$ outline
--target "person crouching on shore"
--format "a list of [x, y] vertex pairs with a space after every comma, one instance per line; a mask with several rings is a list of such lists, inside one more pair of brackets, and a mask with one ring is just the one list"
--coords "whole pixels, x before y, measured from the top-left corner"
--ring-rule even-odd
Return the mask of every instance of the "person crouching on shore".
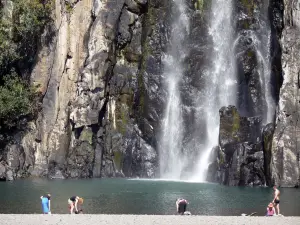
[[73, 196], [69, 198], [68, 201], [69, 208], [70, 212], [70, 214], [73, 214], [73, 210], [75, 209], [75, 213], [78, 213], [78, 204], [81, 204], [79, 205], [83, 204], [83, 198], [81, 198], [77, 196]]
[[267, 211], [266, 216], [272, 216], [277, 215], [275, 213], [275, 209], [273, 203], [269, 203], [268, 208], [267, 206]]
[[177, 212], [182, 215], [185, 213], [188, 202], [187, 200], [180, 198], [176, 201]]

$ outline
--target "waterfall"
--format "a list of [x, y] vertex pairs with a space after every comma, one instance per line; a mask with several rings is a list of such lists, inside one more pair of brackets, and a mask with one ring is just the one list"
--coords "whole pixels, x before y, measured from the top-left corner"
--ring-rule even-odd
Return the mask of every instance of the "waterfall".
[[187, 54], [186, 50], [183, 43], [189, 31], [189, 19], [186, 13], [185, 0], [174, 0], [174, 10], [173, 15], [174, 17], [171, 29], [170, 42], [170, 48], [163, 58], [164, 68], [164, 72], [163, 76], [168, 95], [168, 98], [162, 126], [162, 133], [159, 145], [160, 161], [160, 172], [161, 178], [168, 179], [179, 179], [185, 163], [185, 157], [182, 151], [182, 146], [184, 130], [182, 114], [182, 108], [179, 86], [181, 80], [183, 76], [183, 68], [182, 63]]
[[[189, 52], [184, 44], [189, 34], [189, 20], [186, 13], [185, 0], [173, 0], [173, 13], [174, 19], [171, 27], [170, 40], [170, 47], [163, 58], [164, 70], [163, 76], [165, 88], [167, 91], [167, 102], [162, 123], [162, 132], [159, 142], [160, 164], [160, 174], [162, 179], [172, 179], [176, 180], [183, 179], [204, 182], [206, 179], [212, 149], [218, 145], [219, 137], [219, 109], [224, 106], [233, 105], [237, 106], [238, 90], [239, 86], [236, 68], [235, 45], [240, 39], [235, 37], [235, 28], [233, 17], [235, 4], [234, 0], [211, 0], [211, 11], [209, 28], [209, 32], [212, 42], [212, 47], [209, 53], [208, 67], [200, 73], [198, 78], [201, 83], [201, 89], [193, 90], [192, 95], [192, 105], [193, 117], [187, 122], [186, 117], [189, 116], [181, 101], [181, 83], [184, 78], [183, 62]], [[260, 11], [253, 12], [259, 17], [258, 25], [253, 29], [248, 29], [242, 33], [252, 39], [257, 61], [256, 71], [259, 76], [260, 85], [256, 87], [261, 89], [259, 102], [262, 102], [262, 114], [264, 123], [272, 122], [275, 104], [272, 94], [271, 75], [271, 58], [270, 54], [271, 36], [270, 22], [268, 20], [268, 5], [264, 4]], [[189, 125], [193, 128], [191, 133], [187, 130]], [[183, 118], [183, 108], [185, 111], [185, 121]]]
[[264, 124], [272, 122], [275, 112], [275, 101], [273, 97], [271, 87], [272, 89], [271, 78], [271, 39], [271, 33], [270, 22], [268, 18], [268, 13], [269, 1], [268, 4], [264, 4], [261, 14], [263, 18], [261, 18], [260, 27], [260, 38], [255, 35], [253, 37], [258, 58], [258, 70], [260, 78], [261, 88], [262, 93], [264, 93], [264, 97], [266, 109], [263, 116], [263, 120]]
[[199, 95], [198, 103], [199, 109], [198, 116], [203, 117], [206, 125], [206, 138], [203, 148], [197, 150], [203, 153], [199, 155], [196, 170], [191, 180], [201, 181], [202, 182], [206, 180], [207, 170], [209, 163], [209, 158], [212, 148], [218, 145], [219, 127], [219, 110], [222, 106], [226, 106], [230, 104], [236, 105], [236, 98], [237, 85], [235, 69], [235, 59], [232, 46], [234, 29], [232, 24], [233, 4], [233, 0], [212, 0], [212, 12], [209, 33], [213, 41], [213, 51], [211, 59], [212, 65], [209, 71], [204, 75], [205, 87]]

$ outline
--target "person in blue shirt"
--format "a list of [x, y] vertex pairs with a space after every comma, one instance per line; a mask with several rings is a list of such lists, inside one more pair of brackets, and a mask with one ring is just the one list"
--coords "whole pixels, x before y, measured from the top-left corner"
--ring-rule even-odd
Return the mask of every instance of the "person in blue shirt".
[[44, 214], [51, 214], [50, 202], [51, 196], [50, 194], [46, 194], [48, 195], [41, 196], [42, 209]]

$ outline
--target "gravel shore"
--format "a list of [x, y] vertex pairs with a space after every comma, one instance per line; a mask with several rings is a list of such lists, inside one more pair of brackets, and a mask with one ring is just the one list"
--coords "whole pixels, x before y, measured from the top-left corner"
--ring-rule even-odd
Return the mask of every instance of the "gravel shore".
[[269, 224], [300, 225], [300, 217], [241, 217], [235, 217], [227, 216], [229, 217], [213, 216], [176, 216], [154, 215], [94, 215], [90, 214], [74, 215], [46, 215], [28, 214], [24, 215], [20, 214], [0, 214], [1, 225], [38, 225], [42, 224], [49, 225], [60, 225], [64, 224], [77, 225], [90, 225], [94, 224], [109, 225], [130, 225], [134, 224], [143, 225], [172, 225], [170, 224], [181, 225], [223, 224], [238, 225], [247, 225], [260, 224], [262, 225]]

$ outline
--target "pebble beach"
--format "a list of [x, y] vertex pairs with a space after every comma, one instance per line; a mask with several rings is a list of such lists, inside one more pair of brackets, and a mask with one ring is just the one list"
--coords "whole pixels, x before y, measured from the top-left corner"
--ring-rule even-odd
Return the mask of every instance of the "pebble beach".
[[150, 215], [108, 215], [100, 214], [102, 215], [84, 214], [79, 215], [55, 214], [49, 215], [27, 214], [0, 214], [1, 225], [41, 225], [39, 224], [48, 225], [65, 225], [63, 224], [82, 225], [86, 224], [89, 225], [98, 224], [105, 225], [131, 225], [135, 224], [142, 225], [168, 225], [172, 224], [177, 225], [196, 225], [213, 224], [211, 225], [219, 224], [242, 225], [249, 225], [260, 224], [262, 225], [269, 224], [300, 225], [300, 217], [253, 217], [241, 216], [237, 217], [225, 216], [227, 217], [219, 216], [182, 216]]

